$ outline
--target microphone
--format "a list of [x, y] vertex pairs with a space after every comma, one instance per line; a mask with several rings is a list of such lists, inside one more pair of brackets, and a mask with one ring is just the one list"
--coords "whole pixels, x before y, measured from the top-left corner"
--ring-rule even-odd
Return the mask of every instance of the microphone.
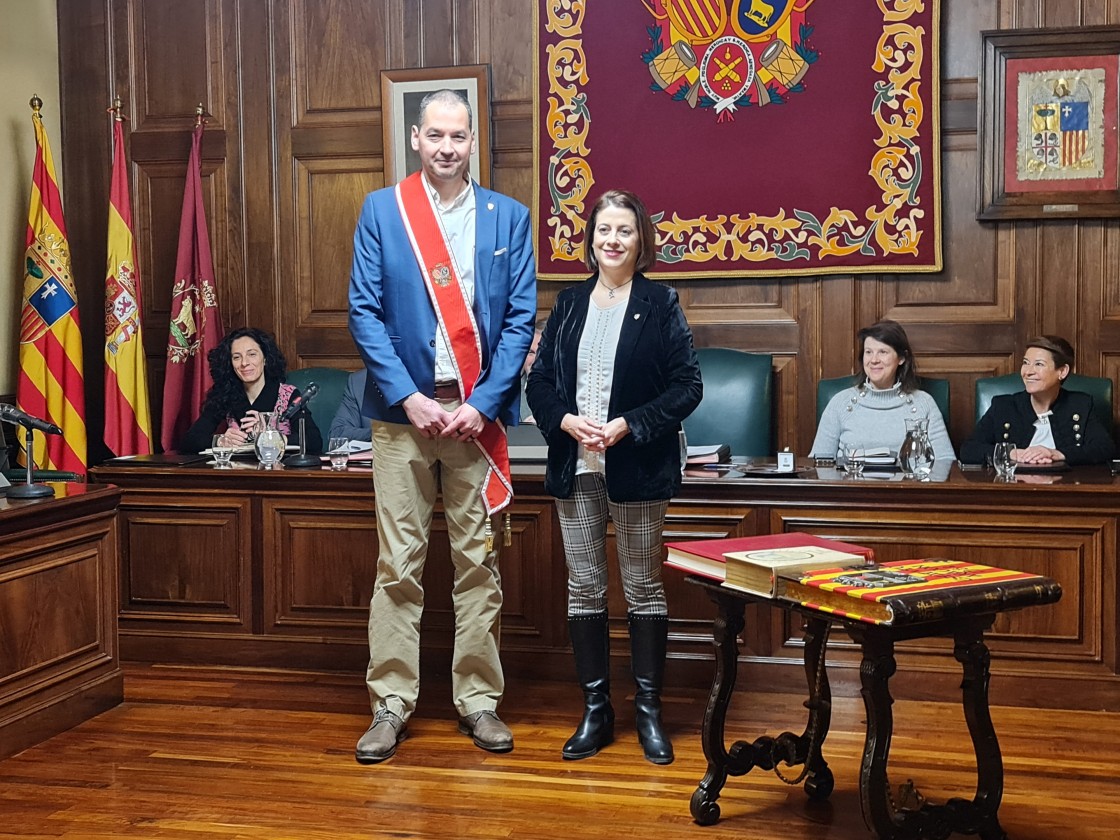
[[307, 403], [318, 393], [319, 387], [315, 382], [310, 382], [302, 393], [295, 396], [281, 415], [280, 419], [283, 423], [289, 421], [305, 408]]
[[62, 435], [63, 431], [59, 426], [44, 420], [31, 416], [11, 404], [0, 404], [0, 418], [8, 422], [20, 425], [26, 428], [38, 430], [47, 434]]

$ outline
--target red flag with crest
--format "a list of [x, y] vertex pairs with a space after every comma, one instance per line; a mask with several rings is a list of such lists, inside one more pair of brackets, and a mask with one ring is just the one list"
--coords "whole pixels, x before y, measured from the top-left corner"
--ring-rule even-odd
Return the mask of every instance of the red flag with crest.
[[201, 171], [201, 148], [205, 122], [200, 116], [193, 133], [191, 150], [187, 169], [169, 331], [161, 429], [161, 442], [164, 450], [174, 450], [190, 425], [199, 416], [206, 393], [212, 385], [207, 360], [208, 352], [219, 344], [223, 336], [202, 192]]

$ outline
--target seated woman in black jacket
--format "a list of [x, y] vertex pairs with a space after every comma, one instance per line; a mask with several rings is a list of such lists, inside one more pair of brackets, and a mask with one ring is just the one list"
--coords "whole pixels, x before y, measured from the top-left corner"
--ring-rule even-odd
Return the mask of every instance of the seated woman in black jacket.
[[1092, 413], [1093, 399], [1087, 393], [1065, 390], [1062, 386], [1073, 365], [1074, 351], [1069, 342], [1059, 336], [1045, 335], [1028, 340], [1020, 372], [1026, 389], [1022, 392], [995, 397], [970, 438], [961, 446], [961, 461], [982, 464], [991, 454], [996, 442], [1009, 441], [1016, 445], [1012, 457], [1021, 465], [1046, 465], [1063, 462], [1073, 465], [1105, 463], [1113, 457], [1116, 446], [1107, 431]]
[[[283, 382], [286, 375], [286, 360], [272, 336], [264, 331], [248, 326], [231, 331], [207, 356], [213, 385], [208, 392], [199, 417], [186, 433], [179, 447], [182, 452], [199, 452], [214, 445], [237, 447], [249, 443], [262, 427], [260, 414], [272, 412], [280, 415], [299, 394], [298, 389]], [[304, 411], [307, 453], [318, 454], [323, 450], [321, 434], [309, 412]], [[300, 444], [298, 414], [290, 421], [278, 421], [278, 427], [291, 444]]]

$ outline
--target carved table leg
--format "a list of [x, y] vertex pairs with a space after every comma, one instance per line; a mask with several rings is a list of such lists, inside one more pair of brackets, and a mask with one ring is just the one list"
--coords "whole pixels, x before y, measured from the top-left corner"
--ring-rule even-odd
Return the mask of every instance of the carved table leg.
[[[728, 596], [709, 589], [708, 594], [719, 609], [713, 627], [715, 651], [715, 673], [704, 718], [702, 732], [702, 747], [708, 762], [707, 771], [690, 800], [690, 811], [695, 821], [702, 825], [711, 825], [719, 820], [720, 810], [717, 800], [729, 773], [734, 771], [731, 767], [732, 761], [723, 743], [727, 710], [736, 680], [738, 650], [737, 637], [744, 627], [745, 602], [740, 598]], [[738, 770], [738, 774], [745, 772], [749, 767]]]
[[892, 703], [888, 682], [895, 671], [894, 640], [888, 630], [848, 627], [852, 636], [862, 647], [861, 681], [867, 719], [867, 732], [860, 781], [861, 802], [865, 823], [882, 840], [942, 840], [954, 833], [979, 836], [985, 840], [1008, 840], [998, 821], [998, 810], [1002, 796], [1003, 772], [1001, 754], [989, 711], [990, 654], [983, 640], [983, 633], [994, 620], [993, 614], [957, 619], [952, 630], [955, 641], [954, 656], [963, 665], [962, 698], [964, 713], [977, 759], [977, 790], [974, 800], [954, 798], [943, 804], [923, 802], [916, 808], [897, 807], [892, 797], [887, 766], [893, 726]]
[[820, 750], [829, 728], [831, 716], [831, 693], [824, 664], [830, 620], [816, 617], [808, 618], [805, 636], [805, 670], [809, 684], [810, 699], [804, 704], [809, 710], [809, 721], [801, 736], [786, 731], [777, 737], [761, 736], [752, 743], [736, 740], [728, 750], [725, 746], [725, 724], [728, 707], [736, 680], [738, 653], [737, 637], [744, 627], [745, 598], [725, 593], [712, 586], [705, 586], [708, 595], [719, 609], [713, 627], [716, 671], [703, 723], [702, 744], [708, 763], [707, 772], [691, 798], [690, 811], [695, 821], [703, 826], [718, 822], [720, 810], [717, 800], [728, 776], [743, 775], [756, 766], [765, 770], [775, 770], [781, 761], [791, 766], [804, 765], [806, 770], [795, 779], [788, 779], [779, 772], [779, 776], [789, 784], [797, 784], [806, 777], [805, 790], [810, 799], [826, 799], [833, 790], [834, 780]]
[[897, 836], [887, 770], [887, 763], [893, 731], [892, 699], [888, 683], [896, 668], [893, 640], [881, 633], [851, 630], [853, 637], [861, 644], [863, 655], [861, 666], [861, 688], [867, 721], [867, 732], [861, 768], [860, 781], [861, 808], [866, 825], [882, 840], [888, 840]]
[[988, 699], [988, 691], [990, 680], [990, 652], [982, 640], [985, 627], [970, 622], [967, 627], [960, 629], [955, 636], [954, 656], [963, 666], [962, 694], [963, 710], [975, 751], [977, 764], [977, 789], [974, 801], [952, 800], [947, 804], [961, 816], [956, 830], [970, 834], [976, 833], [985, 840], [1007, 840], [998, 820], [998, 810], [1002, 800], [1003, 772], [1001, 752], [990, 714]]
[[800, 763], [808, 763], [808, 774], [804, 789], [811, 800], [824, 800], [830, 796], [834, 787], [834, 778], [823, 756], [823, 744], [829, 731], [831, 719], [831, 692], [825, 662], [830, 623], [828, 619], [807, 619], [805, 635], [805, 669], [810, 695], [805, 705], [809, 711], [809, 721], [801, 739], [805, 752], [800, 757]]

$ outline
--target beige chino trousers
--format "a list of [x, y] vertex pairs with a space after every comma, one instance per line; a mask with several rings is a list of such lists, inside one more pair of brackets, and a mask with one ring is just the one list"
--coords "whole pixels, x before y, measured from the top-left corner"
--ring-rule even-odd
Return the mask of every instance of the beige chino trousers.
[[[424, 438], [413, 425], [372, 422], [373, 476], [380, 552], [368, 623], [370, 658], [366, 680], [374, 713], [383, 706], [406, 721], [415, 709], [419, 691], [420, 622], [424, 604], [423, 575], [437, 494], [442, 494], [454, 573], [452, 596], [455, 616], [455, 635], [452, 665], [452, 690], [454, 705], [460, 716], [496, 709], [504, 694], [504, 677], [499, 656], [500, 620], [503, 601], [498, 563], [499, 539], [495, 538], [493, 551], [487, 552], [485, 534], [487, 518], [480, 490], [489, 464], [474, 443]], [[440, 401], [445, 410], [453, 411], [460, 402]]]

